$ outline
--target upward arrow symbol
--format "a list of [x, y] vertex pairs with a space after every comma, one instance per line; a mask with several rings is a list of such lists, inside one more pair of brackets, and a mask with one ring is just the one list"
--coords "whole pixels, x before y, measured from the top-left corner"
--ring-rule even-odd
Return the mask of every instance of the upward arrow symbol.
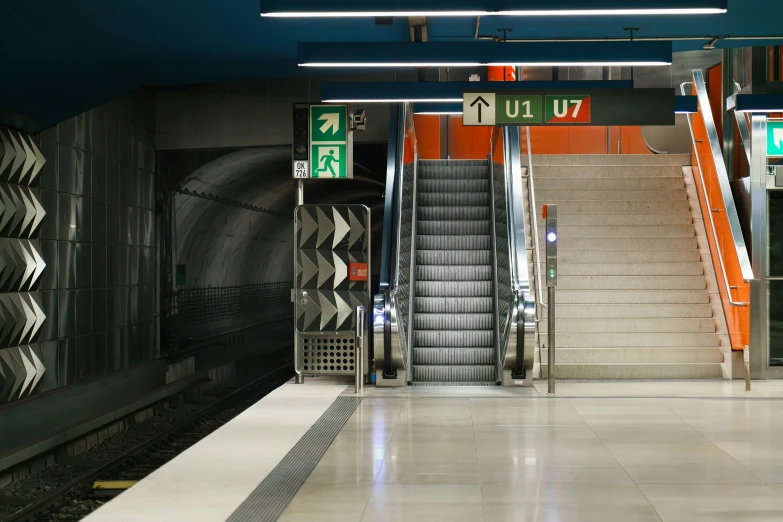
[[339, 129], [340, 119], [340, 115], [337, 113], [325, 113], [318, 118], [319, 121], [326, 121], [320, 128], [320, 132], [325, 134], [331, 126], [333, 136], [337, 133]]
[[776, 148], [783, 148], [781, 145], [783, 145], [783, 128], [774, 128], [773, 131], [773, 140]]
[[470, 106], [472, 107], [477, 105], [478, 104], [477, 108], [478, 112], [478, 122], [481, 123], [482, 119], [482, 104], [488, 108], [490, 104], [482, 97], [480, 96], [474, 100], [471, 104]]

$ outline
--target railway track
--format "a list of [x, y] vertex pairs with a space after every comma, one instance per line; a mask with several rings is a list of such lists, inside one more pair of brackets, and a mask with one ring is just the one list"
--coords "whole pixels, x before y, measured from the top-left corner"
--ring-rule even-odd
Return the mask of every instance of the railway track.
[[73, 470], [72, 477], [61, 477], [51, 485], [37, 486], [42, 491], [38, 497], [18, 499], [25, 504], [5, 515], [0, 514], [1, 522], [80, 520], [111, 499], [96, 495], [93, 485], [96, 481], [139, 481], [226, 423], [289, 379], [293, 374], [293, 363], [286, 363], [239, 387], [223, 390], [225, 394], [208, 401], [189, 410], [164, 412], [163, 417], [169, 417], [170, 422], [150, 423], [141, 423], [131, 428], [136, 430], [133, 438], [121, 452], [86, 469]]

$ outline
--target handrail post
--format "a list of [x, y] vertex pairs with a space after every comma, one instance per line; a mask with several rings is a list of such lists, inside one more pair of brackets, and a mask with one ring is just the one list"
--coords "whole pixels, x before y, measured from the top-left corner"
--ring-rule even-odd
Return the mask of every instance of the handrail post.
[[364, 377], [364, 342], [365, 334], [364, 330], [365, 326], [365, 308], [361, 305], [356, 308], [355, 316], [356, 320], [356, 329], [354, 346], [355, 352], [354, 362], [355, 372], [355, 393], [359, 394], [362, 390]]

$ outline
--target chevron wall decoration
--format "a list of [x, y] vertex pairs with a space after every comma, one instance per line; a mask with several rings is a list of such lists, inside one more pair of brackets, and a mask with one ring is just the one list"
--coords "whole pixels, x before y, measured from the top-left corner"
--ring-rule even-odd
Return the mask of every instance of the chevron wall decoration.
[[33, 393], [46, 370], [40, 347], [36, 342], [46, 317], [37, 291], [45, 266], [38, 238], [40, 229], [46, 213], [42, 205], [38, 188], [39, 174], [46, 161], [32, 136], [0, 127], [0, 403], [17, 400]]
[[369, 210], [363, 205], [302, 205], [297, 208], [295, 218], [296, 249], [295, 258], [295, 288], [298, 295], [295, 306], [296, 330], [301, 333], [353, 332], [355, 325], [354, 310], [360, 305], [369, 308], [369, 281], [351, 281], [348, 276], [348, 268], [351, 263], [369, 263]]

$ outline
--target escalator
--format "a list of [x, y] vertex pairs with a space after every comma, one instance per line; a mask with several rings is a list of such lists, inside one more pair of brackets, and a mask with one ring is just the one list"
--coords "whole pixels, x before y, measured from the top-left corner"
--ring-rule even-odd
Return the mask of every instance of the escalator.
[[409, 105], [402, 104], [392, 107], [383, 236], [380, 291], [374, 298], [374, 351], [378, 386], [431, 385], [486, 385], [531, 383], [535, 343], [535, 304], [528, 277], [518, 128], [494, 129], [488, 158], [472, 160], [419, 160], [416, 153], [416, 135]]

